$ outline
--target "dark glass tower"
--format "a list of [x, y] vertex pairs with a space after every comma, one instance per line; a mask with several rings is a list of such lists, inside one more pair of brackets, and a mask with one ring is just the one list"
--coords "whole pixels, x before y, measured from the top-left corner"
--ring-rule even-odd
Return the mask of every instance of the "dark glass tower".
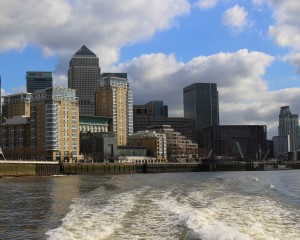
[[26, 79], [27, 93], [34, 93], [35, 90], [45, 89], [48, 88], [53, 87], [53, 79], [52, 72], [31, 71], [27, 71], [26, 74]]
[[194, 134], [192, 140], [198, 143], [198, 147], [204, 147], [203, 129], [207, 127], [219, 125], [219, 103], [217, 87], [217, 83], [195, 83], [188, 86], [183, 89], [184, 103], [184, 117], [188, 118], [193, 120], [193, 130]]
[[68, 78], [68, 87], [76, 90], [76, 95], [79, 99], [79, 112], [80, 116], [95, 116], [95, 96], [100, 79], [100, 73], [99, 60], [97, 56], [93, 52], [83, 45], [73, 56], [70, 61], [69, 65]]
[[153, 116], [156, 117], [168, 117], [168, 106], [163, 104], [163, 101], [161, 100], [154, 100], [152, 101], [151, 101], [145, 104], [147, 106], [151, 107], [153, 110]]

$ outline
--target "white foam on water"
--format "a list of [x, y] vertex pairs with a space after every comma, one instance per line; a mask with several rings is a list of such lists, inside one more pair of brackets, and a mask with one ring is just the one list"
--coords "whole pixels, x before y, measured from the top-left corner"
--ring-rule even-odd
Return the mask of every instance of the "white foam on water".
[[[265, 197], [261, 197], [227, 194], [212, 199], [207, 192], [199, 192], [194, 192], [187, 196], [186, 201], [180, 202], [167, 194], [162, 202], [162, 207], [170, 214], [168, 215], [172, 220], [177, 219], [182, 223], [199, 235], [201, 239], [213, 240], [238, 239], [236, 240], [257, 239], [279, 240], [284, 239], [294, 240], [300, 239], [300, 225], [298, 222], [300, 218], [300, 212], [294, 209], [290, 209], [285, 206], [281, 205], [274, 201]], [[206, 202], [204, 205], [199, 201]], [[197, 208], [197, 201], [199, 203]]]
[[104, 189], [99, 189], [86, 198], [76, 200], [71, 206], [70, 211], [62, 221], [62, 225], [55, 229], [49, 230], [47, 234], [50, 239], [103, 239], [126, 240], [139, 239], [156, 240], [187, 239], [188, 233], [192, 232], [193, 239], [214, 240], [250, 240], [255, 239], [279, 240], [283, 239], [294, 240], [299, 239], [300, 233], [300, 226], [298, 222], [300, 218], [299, 209], [294, 209], [279, 203], [267, 196], [244, 195], [226, 190], [224, 185], [211, 184], [207, 186], [189, 188], [177, 186], [176, 188], [168, 187], [160, 189], [150, 187], [121, 193], [116, 193], [106, 199]]
[[[133, 204], [135, 196], [138, 192], [133, 192], [131, 193], [121, 193], [114, 196], [108, 200], [110, 202], [101, 206], [90, 203], [94, 202], [89, 199], [77, 199], [70, 207], [70, 211], [62, 221], [62, 225], [55, 229], [49, 230], [46, 234], [50, 237], [47, 239], [68, 239], [70, 240], [87, 239], [91, 240], [96, 239], [103, 239], [109, 236], [117, 229], [121, 227], [120, 221], [121, 222], [128, 211], [130, 211]], [[97, 202], [97, 199], [93, 200]]]
[[217, 218], [216, 213], [214, 209], [204, 208], [203, 209], [199, 208], [191, 207], [189, 202], [184, 202], [178, 203], [175, 198], [166, 195], [164, 199], [163, 199], [161, 207], [164, 208], [170, 221], [178, 221], [178, 223], [186, 225], [190, 229], [199, 236], [199, 239], [216, 240], [246, 240], [251, 239], [249, 236], [241, 232], [233, 226], [231, 226], [222, 221]]

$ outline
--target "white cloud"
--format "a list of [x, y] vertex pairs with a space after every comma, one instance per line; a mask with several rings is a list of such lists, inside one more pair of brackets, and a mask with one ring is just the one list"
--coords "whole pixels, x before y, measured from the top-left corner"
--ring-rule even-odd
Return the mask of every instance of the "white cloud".
[[128, 73], [130, 81], [130, 85], [134, 93], [134, 104], [143, 104], [151, 100], [163, 100], [169, 107], [169, 116], [183, 116], [183, 88], [195, 82], [212, 82], [217, 83], [219, 93], [220, 107], [220, 120], [221, 124], [259, 124], [268, 126], [268, 134], [269, 138], [277, 134], [278, 120], [278, 116], [281, 106], [290, 105], [291, 109], [296, 113], [300, 106], [299, 98], [300, 92], [300, 88], [290, 88], [274, 91], [269, 91], [267, 81], [263, 78], [267, 68], [276, 58], [261, 52], [251, 52], [245, 49], [230, 53], [220, 53], [208, 56], [200, 56], [193, 59], [186, 63], [181, 62], [176, 59], [174, 55], [166, 55], [162, 53], [143, 55], [130, 61], [120, 64], [113, 70], [123, 72], [124, 71]]
[[245, 9], [245, 8], [238, 5], [236, 5], [231, 8], [226, 10], [223, 15], [222, 18], [222, 24], [230, 28], [234, 31], [240, 32], [241, 31], [246, 27], [248, 23], [247, 20], [248, 13]]
[[196, 5], [201, 9], [206, 9], [213, 8], [217, 5], [218, 1], [219, 0], [198, 0], [197, 4]]
[[283, 1], [275, 0], [268, 0], [269, 4], [273, 9], [274, 13], [273, 14], [275, 21], [274, 25], [270, 26], [269, 31], [270, 36], [274, 38], [277, 44], [284, 47], [290, 47], [296, 50], [300, 50], [300, 20], [299, 16], [300, 12], [300, 1], [296, 0], [287, 0]]
[[123, 0], [71, 0], [46, 0], [42, 1], [38, 0], [29, 0], [25, 1], [21, 0], [1, 0], [0, 5], [0, 51], [5, 51], [13, 49], [21, 50], [30, 45], [34, 45], [42, 48], [46, 56], [56, 54], [68, 59], [84, 44], [91, 48], [99, 56], [104, 56], [100, 60], [102, 68], [118, 61], [120, 48], [125, 45], [133, 43], [151, 38], [156, 32], [168, 29], [176, 25], [176, 18], [189, 13], [190, 9], [190, 5], [188, 0], [151, 0], [151, 4], [146, 0], [127, 0], [125, 4]]
[[281, 106], [296, 103], [291, 109], [300, 107], [300, 103], [296, 100], [300, 93], [300, 89], [285, 89], [278, 91], [269, 91], [267, 85], [267, 81], [263, 79], [266, 69], [276, 58], [261, 52], [252, 52], [245, 49], [230, 53], [219, 53], [214, 55], [197, 57], [186, 63], [178, 62], [174, 55], [156, 54], [143, 55], [125, 63], [118, 65], [116, 70], [128, 72], [130, 80], [130, 85], [134, 93], [134, 104], [143, 104], [151, 100], [160, 99], [164, 100], [165, 104], [169, 105], [169, 116], [183, 116], [183, 88], [195, 82], [212, 82], [217, 83], [219, 93], [220, 105], [220, 116], [221, 124], [257, 124], [268, 125], [270, 134], [277, 135], [278, 115]]

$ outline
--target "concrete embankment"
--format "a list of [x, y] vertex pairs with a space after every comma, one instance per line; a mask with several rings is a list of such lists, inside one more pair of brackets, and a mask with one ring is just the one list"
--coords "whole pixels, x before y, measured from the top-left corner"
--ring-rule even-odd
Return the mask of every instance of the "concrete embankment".
[[95, 174], [99, 173], [106, 174], [119, 174], [142, 173], [156, 173], [179, 172], [195, 172], [218, 171], [242, 171], [247, 170], [245, 164], [228, 164], [224, 165], [210, 164], [188, 163], [165, 163], [157, 164], [153, 163], [149, 164], [133, 164], [111, 163], [88, 163], [84, 164], [76, 163], [64, 163], [62, 166], [62, 174]]
[[0, 161], [0, 176], [46, 176], [64, 174], [123, 174], [146, 173], [157, 173], [180, 172], [197, 172], [220, 171], [238, 171], [253, 170], [252, 165], [244, 163], [209, 164], [189, 163], [165, 163], [157, 164], [159, 163], [144, 164], [122, 163], [66, 163], [60, 164], [57, 162], [33, 162], [11, 161], [12, 162], [5, 161]]
[[27, 163], [22, 162], [18, 163], [0, 163], [0, 177], [7, 176], [44, 176], [59, 175], [61, 172], [60, 165], [58, 164], [52, 164], [32, 163]]

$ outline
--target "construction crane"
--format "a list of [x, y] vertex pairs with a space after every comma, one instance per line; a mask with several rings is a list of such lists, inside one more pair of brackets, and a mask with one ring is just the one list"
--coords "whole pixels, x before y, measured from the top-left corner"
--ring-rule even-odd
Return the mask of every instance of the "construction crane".
[[239, 142], [237, 142], [239, 141], [235, 142], [237, 146], [238, 150], [240, 154], [240, 156], [243, 160], [244, 158], [244, 156], [241, 149]]

